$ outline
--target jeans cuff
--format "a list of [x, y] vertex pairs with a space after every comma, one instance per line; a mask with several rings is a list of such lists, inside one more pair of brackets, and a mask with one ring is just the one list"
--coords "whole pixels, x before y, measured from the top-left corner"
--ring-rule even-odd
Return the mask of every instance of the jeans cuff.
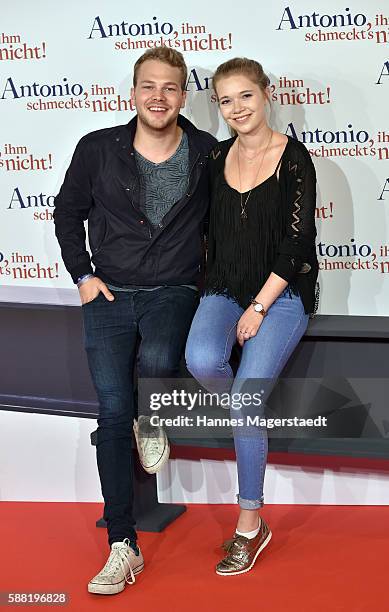
[[237, 503], [239, 504], [240, 508], [248, 510], [254, 510], [260, 508], [264, 506], [264, 497], [263, 495], [260, 499], [256, 499], [252, 500], [242, 498], [238, 493], [237, 496]]

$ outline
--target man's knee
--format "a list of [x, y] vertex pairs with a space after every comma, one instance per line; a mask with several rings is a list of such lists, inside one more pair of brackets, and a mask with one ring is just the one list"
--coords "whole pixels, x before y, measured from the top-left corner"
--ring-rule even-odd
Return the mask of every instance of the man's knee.
[[141, 346], [138, 363], [138, 371], [140, 377], [150, 377], [159, 378], [164, 377], [166, 378], [175, 376], [179, 373], [181, 354], [167, 343], [154, 342], [150, 342]]

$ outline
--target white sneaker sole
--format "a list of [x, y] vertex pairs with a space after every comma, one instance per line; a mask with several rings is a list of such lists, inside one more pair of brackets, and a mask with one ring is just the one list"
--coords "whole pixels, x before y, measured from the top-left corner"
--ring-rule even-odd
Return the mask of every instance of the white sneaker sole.
[[270, 530], [269, 533], [267, 537], [257, 551], [250, 566], [245, 569], [239, 571], [226, 573], [224, 572], [219, 572], [217, 569], [215, 573], [221, 576], [230, 576], [242, 574], [247, 572], [251, 570], [253, 567], [258, 556], [270, 541], [272, 536], [272, 532]]
[[[114, 584], [103, 584], [91, 582], [88, 585], [88, 591], [89, 593], [105, 595], [110, 595], [117, 594], [123, 591], [127, 582], [124, 579], [118, 583]], [[143, 563], [133, 569], [134, 575], [137, 575], [143, 571], [144, 567], [144, 563]]]

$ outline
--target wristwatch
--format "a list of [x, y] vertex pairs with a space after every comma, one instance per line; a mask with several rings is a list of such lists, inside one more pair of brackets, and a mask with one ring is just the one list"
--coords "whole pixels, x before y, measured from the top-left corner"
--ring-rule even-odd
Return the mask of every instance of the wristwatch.
[[252, 306], [253, 305], [255, 312], [259, 313], [260, 314], [264, 317], [267, 315], [267, 312], [262, 304], [258, 302], [254, 299], [252, 299], [251, 302]]

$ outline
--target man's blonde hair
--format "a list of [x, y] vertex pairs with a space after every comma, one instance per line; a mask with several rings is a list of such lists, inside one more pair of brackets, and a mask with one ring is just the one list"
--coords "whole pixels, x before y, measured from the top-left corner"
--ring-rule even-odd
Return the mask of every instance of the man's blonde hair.
[[152, 60], [159, 60], [173, 67], [179, 68], [181, 72], [181, 88], [183, 92], [186, 88], [187, 76], [187, 67], [182, 53], [174, 49], [164, 46], [159, 46], [145, 52], [136, 62], [134, 66], [133, 83], [134, 87], [136, 87], [139, 68], [145, 61]]

